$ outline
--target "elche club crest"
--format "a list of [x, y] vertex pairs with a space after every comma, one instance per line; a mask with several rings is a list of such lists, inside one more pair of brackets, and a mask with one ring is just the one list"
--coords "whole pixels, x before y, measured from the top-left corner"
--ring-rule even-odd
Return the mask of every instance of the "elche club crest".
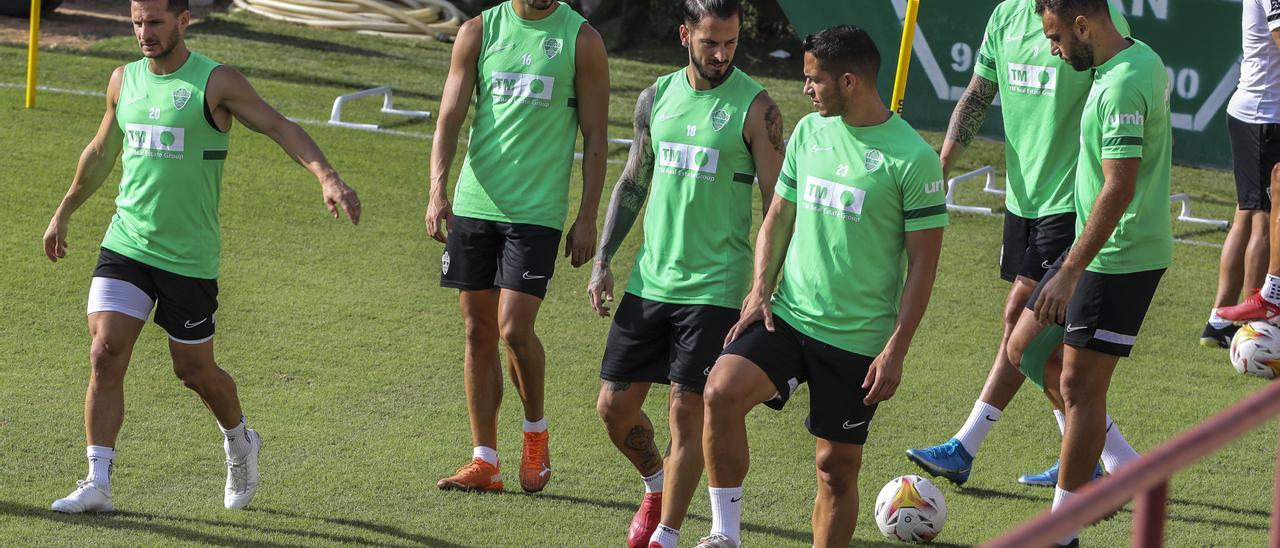
[[864, 167], [867, 172], [872, 172], [879, 168], [883, 162], [883, 155], [878, 149], [871, 149], [864, 154]]
[[723, 129], [730, 119], [730, 114], [722, 108], [715, 111], [711, 114], [711, 120], [713, 129], [718, 132]]
[[188, 102], [191, 96], [191, 92], [185, 88], [180, 88], [172, 92], [173, 105], [176, 110], [182, 110]]
[[543, 42], [542, 47], [544, 53], [548, 59], [553, 59], [561, 52], [563, 45], [563, 40], [556, 38], [546, 38]]
[[441, 266], [442, 274], [448, 274], [449, 269], [451, 261], [449, 254], [447, 251], [443, 255], [441, 261]]

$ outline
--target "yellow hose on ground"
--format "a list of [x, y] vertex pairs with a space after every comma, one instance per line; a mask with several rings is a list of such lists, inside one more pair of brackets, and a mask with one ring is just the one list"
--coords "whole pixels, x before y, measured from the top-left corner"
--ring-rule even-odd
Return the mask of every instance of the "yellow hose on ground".
[[271, 19], [310, 26], [389, 36], [447, 41], [456, 34], [459, 27], [468, 17], [450, 2], [443, 0], [233, 0], [236, 6]]

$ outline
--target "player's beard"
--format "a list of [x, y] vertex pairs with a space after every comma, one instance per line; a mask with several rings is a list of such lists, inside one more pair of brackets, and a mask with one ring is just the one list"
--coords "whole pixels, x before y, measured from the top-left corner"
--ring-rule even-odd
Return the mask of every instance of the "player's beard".
[[180, 39], [179, 29], [176, 25], [173, 31], [167, 39], [161, 40], [161, 52], [157, 54], [147, 55], [144, 52], [144, 56], [153, 59], [163, 59], [170, 55], [176, 47]]
[[700, 77], [710, 83], [711, 87], [715, 87], [722, 83], [732, 72], [733, 66], [732, 61], [728, 62], [722, 72], [718, 74], [714, 72], [699, 61], [690, 48], [689, 57], [692, 65]]
[[524, 2], [527, 6], [537, 10], [546, 10], [552, 7], [555, 1], [556, 0], [524, 0]]
[[1074, 70], [1082, 72], [1090, 69], [1094, 67], [1094, 52], [1089, 46], [1080, 41], [1074, 41], [1068, 49], [1066, 61], [1071, 65]]

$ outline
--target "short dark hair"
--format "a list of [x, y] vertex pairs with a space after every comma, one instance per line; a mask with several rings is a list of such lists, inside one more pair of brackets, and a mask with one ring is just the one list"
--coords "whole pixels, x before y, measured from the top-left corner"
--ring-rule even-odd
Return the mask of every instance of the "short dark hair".
[[863, 29], [849, 25], [841, 25], [824, 30], [806, 37], [803, 43], [803, 51], [812, 55], [818, 60], [820, 66], [828, 72], [851, 73], [869, 78], [875, 82], [881, 63], [881, 57], [877, 47], [870, 35]]
[[[177, 14], [190, 10], [189, 0], [166, 0], [166, 7], [167, 11]], [[132, 0], [135, 1], [142, 1], [140, 0]]]
[[1109, 18], [1110, 14], [1107, 0], [1036, 0], [1035, 5], [1036, 13], [1042, 15], [1047, 11], [1051, 12], [1061, 18], [1073, 19], [1080, 16], [1089, 16], [1104, 14]]
[[684, 23], [690, 27], [697, 25], [705, 16], [710, 15], [719, 19], [727, 19], [735, 17], [741, 22], [743, 10], [740, 0], [684, 0]]

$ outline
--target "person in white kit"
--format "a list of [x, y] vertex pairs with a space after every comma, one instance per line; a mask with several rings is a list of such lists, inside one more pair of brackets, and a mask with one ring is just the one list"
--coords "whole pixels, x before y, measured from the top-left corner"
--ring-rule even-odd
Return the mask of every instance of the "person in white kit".
[[[1243, 56], [1238, 87], [1227, 108], [1227, 119], [1238, 198], [1238, 208], [1221, 254], [1218, 286], [1213, 309], [1200, 339], [1201, 345], [1228, 347], [1237, 327], [1231, 322], [1255, 319], [1269, 319], [1263, 297], [1270, 288], [1272, 302], [1280, 301], [1280, 283], [1267, 274], [1270, 242], [1268, 215], [1271, 208], [1270, 174], [1280, 160], [1280, 0], [1243, 0], [1242, 29]], [[1242, 288], [1254, 289], [1255, 293], [1239, 306], [1231, 306], [1239, 301]], [[1261, 296], [1256, 290], [1264, 287]]]

